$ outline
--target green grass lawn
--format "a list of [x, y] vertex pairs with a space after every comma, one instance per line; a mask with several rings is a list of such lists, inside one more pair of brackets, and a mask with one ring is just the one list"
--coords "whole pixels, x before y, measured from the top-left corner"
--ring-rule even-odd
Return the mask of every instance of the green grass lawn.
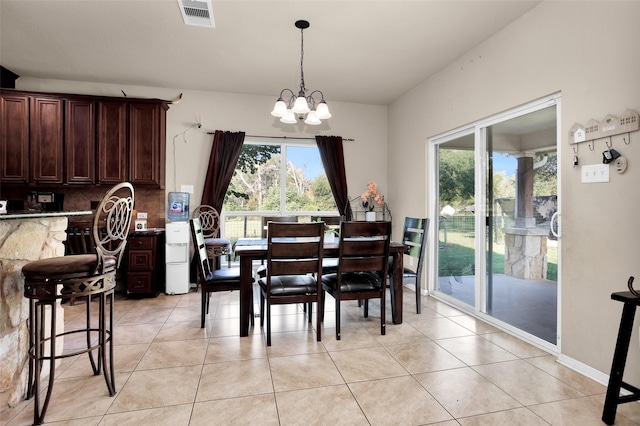
[[[475, 272], [475, 251], [474, 246], [475, 242], [473, 228], [473, 217], [469, 216], [466, 220], [449, 221], [447, 225], [447, 243], [444, 245], [444, 232], [440, 230], [439, 271], [439, 276], [454, 276], [473, 275]], [[557, 244], [553, 241], [549, 241], [547, 247], [547, 279], [557, 282]], [[504, 274], [504, 252], [505, 248], [503, 236], [499, 236], [499, 244], [494, 243], [492, 270], [494, 274]]]

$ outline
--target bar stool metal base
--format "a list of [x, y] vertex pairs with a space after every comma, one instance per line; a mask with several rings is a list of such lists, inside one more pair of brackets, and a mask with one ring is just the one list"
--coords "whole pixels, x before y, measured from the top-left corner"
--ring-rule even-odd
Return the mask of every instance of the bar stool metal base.
[[[95, 376], [103, 373], [109, 394], [112, 398], [116, 394], [112, 337], [114, 292], [115, 286], [115, 270], [102, 276], [92, 277], [92, 281], [98, 281], [101, 285], [90, 287], [80, 292], [68, 291], [68, 287], [64, 283], [25, 279], [25, 297], [29, 298], [29, 369], [27, 399], [34, 397], [34, 424], [38, 425], [43, 423], [52, 394], [56, 368], [56, 360], [87, 353]], [[70, 297], [86, 296], [86, 327], [57, 334], [57, 323], [56, 306], [59, 299]], [[58, 338], [83, 332], [86, 336], [86, 348], [56, 355]], [[42, 402], [41, 376], [45, 361], [48, 361], [48, 385]], [[92, 298], [98, 300], [98, 323], [94, 326], [91, 322]], [[51, 312], [48, 328], [44, 317], [48, 306]], [[93, 355], [97, 349], [97, 357]], [[57, 288], [62, 288], [58, 294]]]

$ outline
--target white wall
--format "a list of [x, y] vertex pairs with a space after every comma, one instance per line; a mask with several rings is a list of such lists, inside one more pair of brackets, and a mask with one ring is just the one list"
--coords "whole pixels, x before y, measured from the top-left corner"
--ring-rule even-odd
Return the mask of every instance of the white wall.
[[[613, 173], [608, 184], [581, 184], [579, 167], [572, 168], [573, 151], [568, 142], [569, 129], [576, 122], [584, 124], [590, 119], [601, 120], [608, 114], [621, 115], [627, 108], [640, 112], [640, 57], [638, 53], [640, 2], [552, 2], [546, 1], [439, 73], [402, 97], [389, 108], [389, 149], [390, 203], [395, 206], [395, 217], [426, 214], [427, 187], [426, 176], [426, 138], [556, 92], [561, 92], [561, 189], [562, 203], [561, 340], [562, 357], [605, 374], [609, 374], [622, 305], [609, 299], [612, 292], [625, 291], [628, 277], [634, 275], [640, 279], [640, 226], [637, 219], [640, 206], [640, 132], [633, 132], [630, 145], [624, 145], [621, 138], [614, 138], [614, 147], [627, 157], [630, 166], [624, 175]], [[579, 148], [580, 165], [601, 163], [605, 141], [597, 141], [593, 153], [583, 144]], [[640, 384], [640, 364], [630, 361], [624, 378], [636, 385]], [[636, 326], [628, 360], [637, 360], [640, 356]]]
[[[122, 89], [131, 98], [156, 98], [169, 100], [174, 99], [182, 92], [183, 96], [179, 103], [171, 105], [167, 115], [167, 147], [166, 192], [179, 191], [182, 184], [194, 184], [194, 193], [190, 204], [195, 207], [200, 202], [213, 136], [206, 133], [213, 130], [234, 131], [244, 131], [247, 135], [299, 137], [311, 138], [318, 134], [339, 136], [356, 140], [343, 142], [349, 193], [353, 197], [365, 191], [367, 183], [372, 180], [377, 182], [383, 195], [387, 193], [387, 107], [381, 106], [329, 102], [333, 117], [320, 126], [308, 126], [303, 124], [291, 125], [284, 124], [270, 114], [278, 95], [275, 91], [273, 97], [172, 89], [49, 80], [21, 77], [16, 82], [16, 89], [46, 92], [88, 94], [106, 96], [122, 96]], [[183, 133], [200, 120], [204, 123], [201, 129], [193, 128], [186, 133], [186, 144]], [[174, 165], [174, 137], [175, 141], [175, 170]]]

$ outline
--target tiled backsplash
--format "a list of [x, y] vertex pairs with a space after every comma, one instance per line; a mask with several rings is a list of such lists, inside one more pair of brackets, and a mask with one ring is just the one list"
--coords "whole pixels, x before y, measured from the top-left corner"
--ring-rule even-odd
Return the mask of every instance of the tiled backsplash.
[[[101, 187], [91, 186], [67, 186], [55, 188], [39, 188], [38, 191], [59, 193], [64, 195], [64, 203], [63, 207], [65, 211], [90, 210], [99, 202], [109, 188], [108, 186]], [[166, 220], [166, 201], [165, 190], [159, 189], [134, 188], [135, 192], [135, 210], [138, 212], [147, 212], [147, 228], [164, 228]], [[26, 209], [26, 203], [27, 195], [37, 188], [24, 186], [16, 187], [10, 187], [7, 185], [2, 187], [0, 198], [19, 201], [24, 200]], [[90, 217], [77, 216], [71, 218], [71, 223], [76, 222], [85, 222], [93, 219]], [[132, 228], [136, 218], [135, 215], [132, 219]]]

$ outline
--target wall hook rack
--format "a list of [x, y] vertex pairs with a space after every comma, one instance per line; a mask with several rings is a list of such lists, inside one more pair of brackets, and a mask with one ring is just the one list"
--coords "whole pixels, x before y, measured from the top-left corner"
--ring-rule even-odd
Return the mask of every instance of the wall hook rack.
[[593, 141], [609, 137], [609, 141], [614, 136], [626, 133], [629, 134], [640, 129], [640, 116], [637, 112], [628, 109], [619, 118], [610, 114], [605, 117], [602, 121], [592, 120], [588, 120], [586, 127], [576, 122], [571, 128], [569, 132], [569, 145], [577, 144], [585, 142], [590, 142], [590, 150]]

